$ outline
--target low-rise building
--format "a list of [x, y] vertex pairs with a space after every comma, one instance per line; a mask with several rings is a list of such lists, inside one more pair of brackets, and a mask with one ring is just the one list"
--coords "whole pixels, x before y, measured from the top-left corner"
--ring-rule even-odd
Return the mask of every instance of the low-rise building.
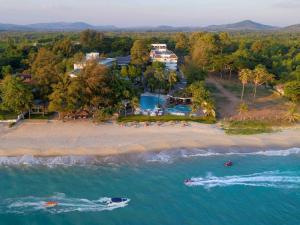
[[128, 56], [120, 57], [116, 57], [117, 63], [117, 65], [121, 67], [124, 66], [128, 66], [131, 62], [131, 57], [130, 55]]
[[92, 61], [93, 60], [97, 62], [98, 64], [103, 65], [110, 68], [111, 67], [118, 62], [116, 58], [101, 58], [99, 53], [95, 52], [90, 52], [92, 53], [87, 53], [84, 60], [78, 63], [74, 63], [73, 67], [74, 69], [69, 75], [72, 77], [77, 77], [80, 72], [86, 65], [88, 61]]
[[175, 53], [167, 49], [167, 45], [165, 44], [152, 44], [152, 49], [150, 53], [150, 57], [152, 62], [160, 62], [165, 63], [166, 67], [166, 69], [171, 70], [177, 70], [177, 68], [178, 58]]

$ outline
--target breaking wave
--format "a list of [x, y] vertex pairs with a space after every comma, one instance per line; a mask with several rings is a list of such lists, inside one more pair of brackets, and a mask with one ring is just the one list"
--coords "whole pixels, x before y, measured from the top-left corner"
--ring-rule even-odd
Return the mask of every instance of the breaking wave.
[[143, 152], [145, 161], [150, 162], [171, 163], [178, 159], [187, 158], [205, 157], [228, 156], [264, 156], [283, 157], [293, 155], [300, 155], [300, 148], [289, 148], [291, 149], [283, 150], [276, 150], [256, 151], [252, 151], [242, 152], [233, 150], [228, 152], [224, 151], [223, 152], [219, 151], [210, 150], [196, 149], [190, 149], [192, 150], [184, 149], [180, 150], [164, 151], [156, 153], [144, 153]]
[[[129, 200], [115, 204], [109, 204], [107, 203], [111, 198], [104, 197], [97, 200], [93, 200], [74, 198], [70, 198], [66, 197], [64, 193], [58, 193], [53, 196], [47, 198], [45, 197], [36, 197], [32, 196], [21, 198], [6, 199], [0, 202], [0, 213], [27, 214], [37, 212], [45, 212], [53, 214], [56, 214], [72, 212], [89, 212], [110, 211], [118, 208], [122, 208], [128, 205]], [[57, 206], [49, 208], [45, 207], [45, 204], [50, 201], [58, 202]]]
[[205, 177], [190, 178], [189, 182], [184, 183], [188, 186], [202, 186], [207, 189], [217, 187], [240, 186], [264, 187], [281, 188], [289, 189], [296, 188], [300, 188], [300, 174], [295, 172], [267, 171], [269, 172], [255, 173], [248, 175], [241, 175], [231, 176], [217, 177], [209, 174]]
[[291, 148], [284, 150], [277, 150], [255, 151], [245, 151], [230, 149], [232, 150], [215, 150], [193, 149], [178, 149], [156, 152], [133, 153], [131, 154], [111, 156], [106, 157], [86, 156], [70, 156], [48, 157], [21, 156], [19, 157], [0, 157], [0, 166], [45, 166], [49, 167], [66, 166], [79, 166], [106, 165], [117, 166], [125, 164], [137, 164], [142, 162], [153, 163], [172, 163], [177, 160], [184, 159], [200, 157], [207, 157], [230, 156], [263, 156], [280, 157], [284, 157], [292, 155], [300, 155], [300, 148]]

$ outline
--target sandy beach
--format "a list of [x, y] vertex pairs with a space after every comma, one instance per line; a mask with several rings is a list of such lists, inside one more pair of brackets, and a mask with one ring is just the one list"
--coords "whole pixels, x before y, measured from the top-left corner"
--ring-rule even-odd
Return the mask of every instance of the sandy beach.
[[174, 125], [164, 125], [162, 126], [154, 125], [147, 127], [124, 127], [114, 124], [109, 124], [97, 125], [87, 121], [85, 122], [80, 121], [63, 123], [59, 121], [47, 122], [40, 122], [24, 122], [13, 128], [8, 128], [0, 125], [0, 156], [19, 156], [23, 155], [44, 156], [85, 155], [101, 156], [137, 152], [167, 150], [184, 148], [189, 149], [199, 148], [208, 149], [237, 149], [284, 149], [295, 147], [300, 147], [300, 128], [293, 128], [274, 133], [249, 136], [231, 136], [227, 135], [216, 125], [209, 125], [192, 123], [189, 127], [184, 127], [180, 124]]

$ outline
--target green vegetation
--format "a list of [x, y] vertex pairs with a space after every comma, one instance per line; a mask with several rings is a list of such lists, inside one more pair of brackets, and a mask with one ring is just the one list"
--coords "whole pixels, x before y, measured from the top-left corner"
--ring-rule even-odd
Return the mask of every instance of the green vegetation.
[[1, 111], [0, 109], [0, 120], [9, 120], [16, 119], [18, 115], [16, 114], [18, 113], [9, 112], [5, 111]]
[[29, 110], [33, 100], [33, 95], [27, 85], [24, 84], [19, 78], [8, 75], [6, 75], [0, 87], [0, 97], [2, 101], [1, 106], [2, 109], [7, 111], [12, 112], [19, 114], [21, 114]]
[[50, 112], [48, 113], [44, 114], [46, 115], [40, 114], [31, 114], [29, 119], [29, 117], [28, 113], [25, 118], [27, 119], [36, 120], [50, 120], [55, 114], [55, 112]]
[[244, 121], [232, 121], [227, 124], [224, 125], [224, 129], [226, 133], [226, 134], [235, 135], [251, 135], [256, 134], [269, 133], [274, 132], [274, 131], [270, 123], [262, 121], [248, 120]]
[[136, 122], [164, 122], [177, 121], [194, 122], [203, 123], [212, 124], [216, 122], [214, 118], [206, 117], [193, 117], [175, 116], [171, 115], [159, 116], [155, 117], [139, 115], [136, 115], [134, 116], [120, 117], [118, 120], [119, 123]]
[[[250, 99], [258, 98], [268, 91], [261, 91], [263, 86], [274, 86], [281, 83], [284, 87], [285, 96], [293, 103], [288, 111], [287, 117], [289, 121], [297, 121], [300, 90], [299, 86], [300, 76], [300, 38], [298, 34], [278, 33], [213, 33], [205, 32], [183, 33], [158, 33], [154, 32], [140, 33], [104, 33], [91, 30], [87, 30], [80, 33], [75, 32], [39, 33], [0, 33], [0, 103], [3, 110], [16, 113], [27, 112], [35, 99], [50, 104], [50, 110], [59, 112], [59, 114], [72, 113], [83, 110], [88, 110], [95, 119], [100, 121], [109, 117], [116, 112], [127, 112], [127, 103], [132, 106], [133, 110], [137, 108], [139, 92], [148, 91], [164, 94], [171, 92], [180, 79], [177, 73], [166, 71], [164, 64], [149, 62], [150, 43], [164, 43], [179, 56], [179, 66], [187, 81], [187, 88], [178, 94], [193, 98], [193, 112], [205, 111], [206, 116], [213, 117], [218, 113], [214, 102], [222, 101], [222, 96], [214, 95], [218, 92], [216, 87], [203, 85], [208, 75], [218, 76], [224, 80], [228, 80], [229, 84], [223, 86], [241, 98], [241, 103]], [[111, 57], [131, 55], [132, 60], [129, 66], [107, 68], [91, 61], [74, 79], [68, 76], [75, 62], [80, 62], [86, 53], [92, 51], [100, 52], [102, 57]], [[32, 82], [26, 83], [11, 75], [18, 73], [32, 74], [33, 78]], [[239, 112], [244, 113], [247, 107], [240, 105]], [[10, 113], [1, 113], [2, 117], [9, 117]], [[251, 107], [259, 101], [253, 101], [249, 106]], [[164, 116], [156, 120], [164, 120]]]

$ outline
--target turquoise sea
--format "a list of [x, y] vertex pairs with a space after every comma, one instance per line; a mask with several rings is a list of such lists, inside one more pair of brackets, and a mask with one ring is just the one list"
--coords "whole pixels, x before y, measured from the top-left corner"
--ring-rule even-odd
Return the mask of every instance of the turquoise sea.
[[[142, 225], [169, 224], [226, 225], [295, 225], [300, 224], [300, 147], [294, 149], [252, 153], [236, 153], [236, 150], [229, 150], [225, 155], [211, 150], [179, 150], [101, 158], [87, 157], [67, 157], [45, 158], [24, 157], [12, 158], [4, 157], [0, 158], [0, 225], [68, 224], [95, 225], [125, 224]], [[130, 199], [128, 203], [111, 206], [104, 204], [106, 198], [123, 197]], [[58, 206], [51, 208], [45, 208], [44, 203], [48, 201], [58, 201]], [[193, 186], [185, 186], [184, 179], [194, 178]], [[223, 163], [231, 159], [235, 165], [230, 168], [224, 167]]]

